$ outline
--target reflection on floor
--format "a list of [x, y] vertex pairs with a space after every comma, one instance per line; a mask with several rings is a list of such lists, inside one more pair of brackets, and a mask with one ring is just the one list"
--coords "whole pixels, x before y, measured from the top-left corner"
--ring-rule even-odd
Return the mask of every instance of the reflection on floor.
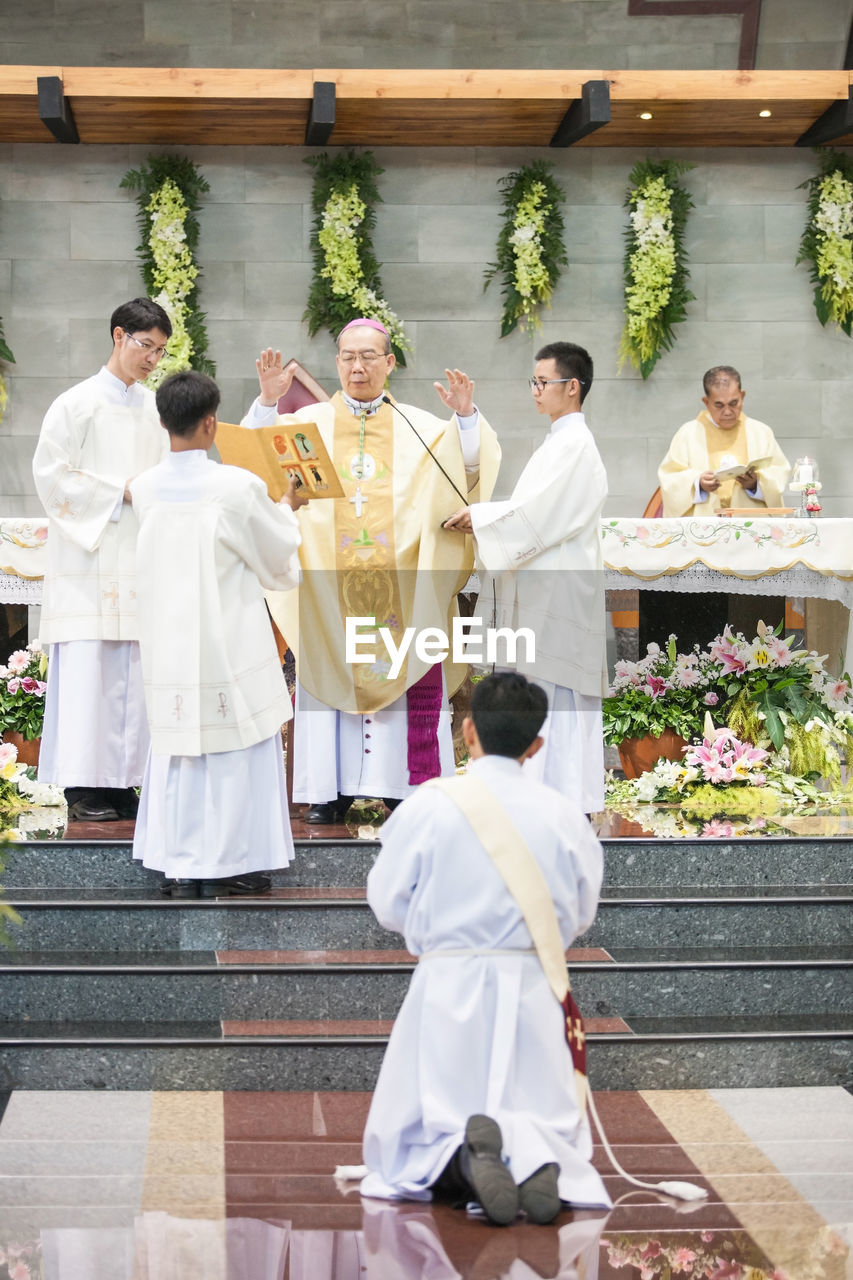
[[566, 1211], [552, 1227], [495, 1228], [443, 1206], [361, 1202], [356, 1187], [336, 1185], [331, 1172], [338, 1163], [357, 1163], [369, 1095], [356, 1093], [14, 1092], [0, 1124], [0, 1276], [22, 1280], [284, 1280], [495, 1280], [511, 1277], [626, 1280], [841, 1280], [849, 1270], [853, 1193], [853, 1098], [836, 1088], [624, 1093], [597, 1094], [601, 1116], [623, 1165], [641, 1179], [690, 1178], [710, 1188], [708, 1201], [687, 1208], [630, 1187], [610, 1172], [600, 1147], [595, 1156], [616, 1205], [609, 1215]]
[[[607, 810], [593, 816], [593, 826], [600, 838], [722, 838], [729, 839], [765, 837], [785, 838], [853, 836], [853, 810], [822, 813], [793, 814], [772, 818], [749, 819], [735, 815], [720, 814], [709, 820], [690, 818], [679, 811], [676, 806], [643, 806], [643, 820], [638, 820]], [[374, 830], [341, 823], [326, 825], [305, 824], [303, 816], [307, 806], [294, 806], [290, 813], [293, 837], [299, 840], [321, 840], [349, 838], [374, 838]], [[71, 823], [54, 837], [70, 840], [132, 840], [135, 823], [131, 819], [108, 823]]]

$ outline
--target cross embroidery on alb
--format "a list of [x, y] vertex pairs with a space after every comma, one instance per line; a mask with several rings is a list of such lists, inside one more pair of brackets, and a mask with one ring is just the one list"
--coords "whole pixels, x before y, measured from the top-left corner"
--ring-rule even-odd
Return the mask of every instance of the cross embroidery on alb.
[[223, 691], [218, 694], [219, 705], [217, 709], [218, 713], [224, 718], [228, 715], [228, 709], [227, 696]]
[[183, 696], [180, 694], [175, 694], [175, 702], [173, 711], [173, 715], [176, 720], [180, 721], [182, 717]]
[[53, 503], [56, 514], [58, 518], [70, 518], [75, 516], [75, 512], [69, 499], [65, 499], [61, 503], [57, 501]]
[[102, 597], [110, 602], [112, 608], [115, 609], [119, 598], [119, 594], [116, 582], [110, 582], [110, 591], [106, 591], [102, 592]]

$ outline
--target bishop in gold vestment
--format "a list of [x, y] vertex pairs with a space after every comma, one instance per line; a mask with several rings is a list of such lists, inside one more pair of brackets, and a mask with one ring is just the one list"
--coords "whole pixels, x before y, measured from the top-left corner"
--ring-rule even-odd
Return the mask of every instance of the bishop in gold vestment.
[[339, 796], [366, 795], [402, 800], [423, 777], [453, 772], [454, 764], [446, 698], [460, 683], [465, 670], [445, 662], [442, 687], [439, 668], [416, 656], [412, 647], [398, 675], [390, 677], [390, 658], [380, 643], [375, 663], [354, 664], [346, 660], [345, 619], [372, 617], [398, 641], [407, 627], [451, 629], [456, 597], [474, 566], [472, 542], [442, 530], [441, 523], [458, 505], [460, 494], [473, 499], [490, 496], [500, 458], [496, 437], [473, 403], [473, 383], [463, 372], [447, 370], [448, 386], [434, 385], [452, 415], [449, 422], [385, 395], [385, 381], [395, 363], [386, 331], [375, 321], [359, 320], [346, 327], [340, 337], [337, 361], [341, 389], [329, 402], [308, 406], [290, 417], [277, 416], [276, 405], [292, 380], [278, 353], [264, 352], [257, 361], [261, 392], [242, 425], [316, 423], [345, 491], [343, 499], [314, 501], [300, 512], [302, 581], [298, 592], [268, 595], [271, 612], [296, 658], [297, 680], [293, 799], [310, 803], [309, 818], [328, 822]]

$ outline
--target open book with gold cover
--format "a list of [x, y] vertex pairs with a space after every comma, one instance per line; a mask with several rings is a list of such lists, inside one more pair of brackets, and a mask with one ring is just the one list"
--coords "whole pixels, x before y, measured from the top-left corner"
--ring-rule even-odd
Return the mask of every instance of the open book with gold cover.
[[250, 428], [219, 421], [215, 443], [223, 462], [249, 470], [266, 482], [270, 497], [278, 502], [286, 491], [292, 478], [296, 480], [298, 488], [306, 488], [312, 499], [343, 497], [343, 489], [316, 423], [294, 422], [259, 428]]

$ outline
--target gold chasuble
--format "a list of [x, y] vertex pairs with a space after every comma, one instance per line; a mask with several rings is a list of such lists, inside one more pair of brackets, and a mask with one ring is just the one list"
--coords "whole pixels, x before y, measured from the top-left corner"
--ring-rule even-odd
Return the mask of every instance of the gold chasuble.
[[[463, 503], [424, 446], [428, 445], [461, 492], [473, 503], [490, 497], [501, 454], [494, 433], [480, 414], [480, 474], [466, 475], [455, 416], [448, 423], [407, 404], [400, 407], [415, 429], [389, 404], [382, 403], [374, 413], [353, 413], [338, 392], [328, 403], [318, 403], [277, 419], [278, 423], [316, 422], [343, 486], [344, 498], [312, 501], [298, 512], [302, 536], [300, 555], [302, 575], [298, 591], [268, 595], [271, 613], [295, 656], [298, 681], [322, 703], [348, 713], [371, 714], [391, 704], [426, 673], [431, 664], [417, 657], [413, 642], [397, 676], [390, 678], [391, 655], [375, 629], [386, 628], [395, 646], [400, 646], [406, 628], [439, 628], [450, 637], [457, 596], [473, 569], [473, 540], [439, 527]], [[347, 662], [346, 618], [376, 620], [360, 624], [357, 646], [369, 661]], [[444, 667], [448, 694], [458, 689], [467, 667], [446, 660]]]
[[[710, 470], [716, 471], [729, 464], [732, 459], [745, 466], [750, 461], [745, 423], [745, 415], [741, 413], [735, 426], [727, 429], [720, 428], [706, 411], [702, 411], [697, 417], [704, 430]], [[727, 509], [733, 505], [732, 501], [736, 483], [734, 478], [721, 479], [719, 488], [716, 493], [720, 508]], [[740, 493], [744, 492], [742, 486], [738, 486]]]

